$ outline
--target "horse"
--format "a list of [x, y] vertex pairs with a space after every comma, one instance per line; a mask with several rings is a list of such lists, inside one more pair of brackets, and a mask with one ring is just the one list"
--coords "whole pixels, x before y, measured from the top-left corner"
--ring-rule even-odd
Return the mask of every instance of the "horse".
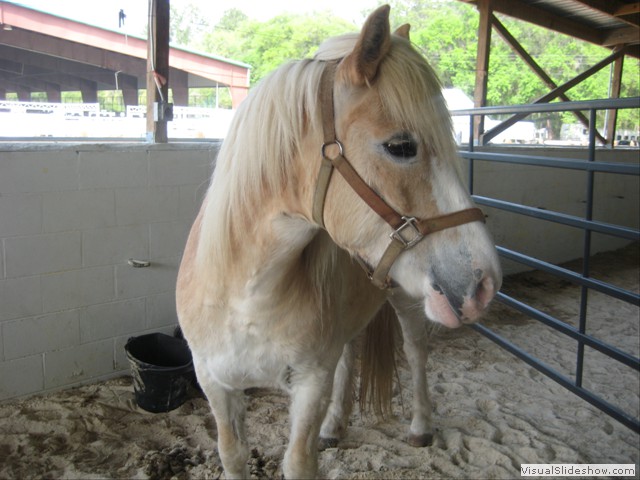
[[244, 389], [255, 387], [278, 387], [290, 394], [290, 436], [281, 467], [285, 478], [313, 478], [317, 473], [320, 429], [330, 403], [335, 372], [346, 344], [361, 333], [394, 291], [418, 300], [427, 317], [452, 328], [478, 319], [501, 285], [500, 264], [480, 210], [474, 206], [460, 179], [450, 119], [436, 75], [408, 40], [408, 25], [391, 32], [388, 6], [382, 6], [369, 15], [359, 33], [326, 40], [313, 58], [285, 63], [260, 82], [239, 107], [218, 155], [210, 185], [189, 234], [178, 273], [176, 299], [179, 323], [192, 352], [197, 379], [207, 398], [216, 422], [219, 455], [227, 478], [248, 477], [249, 448], [245, 431]]

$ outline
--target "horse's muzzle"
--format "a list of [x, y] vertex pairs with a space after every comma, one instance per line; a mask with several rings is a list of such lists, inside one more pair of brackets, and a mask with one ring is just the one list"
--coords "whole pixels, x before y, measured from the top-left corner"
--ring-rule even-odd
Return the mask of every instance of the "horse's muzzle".
[[456, 328], [464, 324], [469, 324], [479, 320], [498, 291], [501, 284], [501, 275], [497, 275], [476, 269], [468, 287], [464, 288], [454, 282], [434, 282], [428, 287], [425, 304], [425, 311], [429, 318], [450, 328]]

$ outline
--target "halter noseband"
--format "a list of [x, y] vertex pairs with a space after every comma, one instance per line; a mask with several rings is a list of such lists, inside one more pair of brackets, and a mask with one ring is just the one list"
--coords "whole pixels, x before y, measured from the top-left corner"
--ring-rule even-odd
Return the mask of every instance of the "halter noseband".
[[[313, 220], [324, 228], [324, 205], [333, 170], [337, 169], [354, 191], [361, 197], [364, 202], [390, 225], [393, 230], [390, 235], [391, 240], [376, 268], [372, 269], [361, 259], [356, 257], [373, 283], [384, 290], [392, 285], [388, 274], [394, 262], [403, 251], [412, 247], [427, 235], [443, 230], [476, 221], [486, 221], [483, 212], [478, 208], [471, 208], [427, 219], [420, 219], [401, 215], [386, 203], [359, 175], [344, 156], [342, 143], [336, 138], [334, 116], [333, 83], [337, 62], [329, 62], [322, 73], [319, 92], [319, 98], [323, 122], [324, 142], [321, 149], [322, 161], [313, 200]], [[335, 146], [339, 153], [334, 157], [328, 157], [326, 148]]]

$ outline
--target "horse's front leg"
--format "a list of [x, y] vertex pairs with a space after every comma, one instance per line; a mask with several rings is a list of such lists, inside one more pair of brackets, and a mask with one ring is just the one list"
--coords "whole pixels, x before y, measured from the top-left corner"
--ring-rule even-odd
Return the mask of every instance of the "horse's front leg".
[[423, 447], [431, 445], [433, 440], [432, 413], [432, 406], [429, 394], [426, 371], [426, 365], [428, 354], [428, 345], [427, 320], [421, 307], [415, 305], [412, 300], [401, 293], [397, 293], [390, 297], [390, 302], [396, 311], [403, 332], [403, 347], [411, 373], [413, 391], [412, 412], [412, 418], [407, 441], [411, 445], [417, 447]]
[[321, 451], [328, 448], [336, 447], [339, 441], [345, 433], [353, 404], [353, 386], [354, 364], [355, 357], [354, 350], [353, 341], [345, 345], [335, 373], [331, 398], [327, 413], [322, 424], [320, 432], [320, 442], [319, 447]]
[[331, 394], [334, 368], [318, 370], [316, 366], [312, 372], [296, 372], [292, 382], [290, 414], [291, 420], [291, 430], [289, 444], [284, 457], [283, 470], [286, 479], [316, 478], [318, 463], [318, 443], [320, 427], [327, 410]]
[[235, 390], [231, 391], [212, 381], [208, 380], [206, 375], [198, 376], [198, 380], [209, 402], [213, 414], [215, 418], [218, 436], [218, 450], [227, 479], [249, 478], [249, 470], [248, 466], [249, 452], [245, 431], [245, 421], [246, 405], [243, 391]]

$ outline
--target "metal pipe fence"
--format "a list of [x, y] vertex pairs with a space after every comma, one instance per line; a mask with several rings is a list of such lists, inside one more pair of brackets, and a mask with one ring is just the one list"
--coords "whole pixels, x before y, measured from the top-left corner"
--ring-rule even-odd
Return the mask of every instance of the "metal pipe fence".
[[[499, 302], [534, 319], [577, 342], [575, 366], [575, 375], [565, 375], [485, 325], [475, 324], [473, 328], [525, 362], [640, 435], [640, 420], [633, 413], [626, 411], [604, 399], [583, 384], [584, 376], [585, 347], [589, 347], [630, 368], [636, 372], [640, 372], [640, 359], [636, 356], [587, 333], [589, 292], [593, 290], [638, 307], [640, 306], [639, 294], [590, 277], [591, 233], [599, 233], [637, 242], [640, 238], [640, 231], [629, 227], [593, 220], [595, 174], [608, 174], [640, 176], [640, 163], [597, 162], [596, 133], [596, 112], [601, 110], [640, 109], [640, 97], [633, 98], [511, 106], [489, 107], [452, 111], [452, 116], [469, 116], [469, 143], [460, 147], [460, 156], [469, 162], [469, 188], [477, 204], [582, 230], [582, 267], [579, 273], [544, 261], [511, 249], [498, 246], [498, 252], [502, 257], [534, 269], [542, 271], [579, 286], [580, 292], [578, 326], [572, 325], [502, 292], [496, 297]], [[475, 116], [523, 113], [530, 114], [574, 111], [589, 111], [588, 143], [583, 160], [557, 158], [541, 155], [525, 155], [476, 151], [473, 132]], [[523, 205], [516, 203], [474, 194], [474, 163], [479, 161], [585, 171], [585, 209], [582, 217]], [[545, 146], [540, 146], [542, 154]]]

